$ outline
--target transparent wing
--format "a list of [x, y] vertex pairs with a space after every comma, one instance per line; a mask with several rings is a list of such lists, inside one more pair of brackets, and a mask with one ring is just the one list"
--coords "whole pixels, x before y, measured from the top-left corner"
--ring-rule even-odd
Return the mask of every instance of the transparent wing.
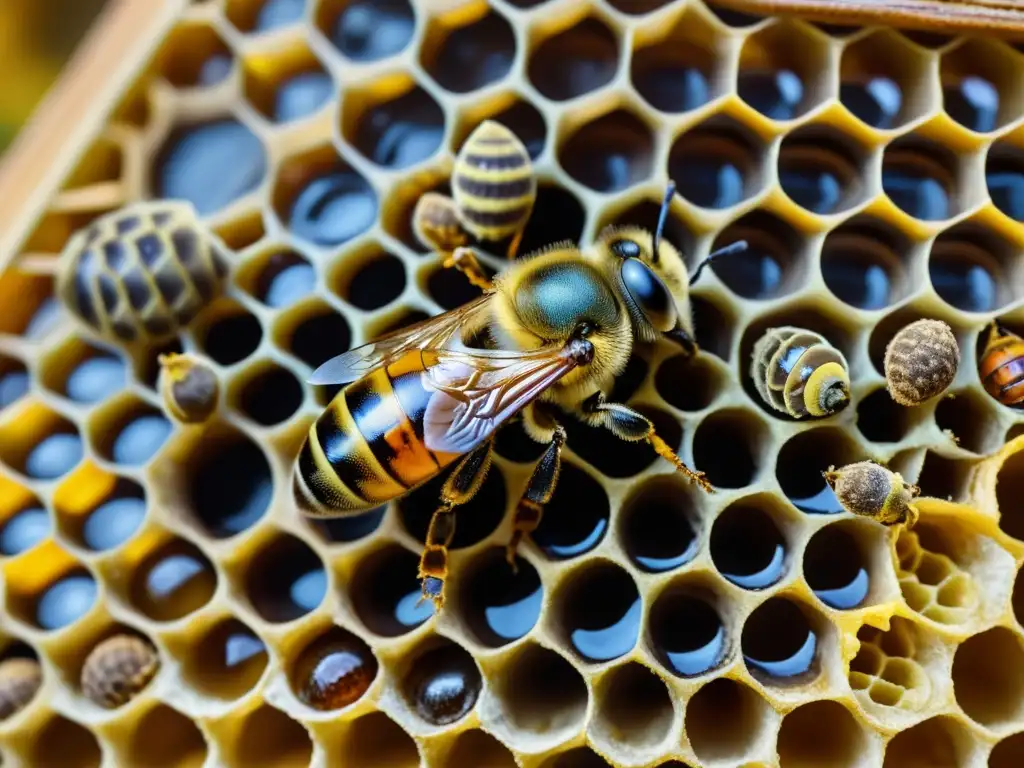
[[528, 352], [454, 351], [443, 350], [437, 353], [437, 364], [428, 368], [424, 378], [428, 387], [434, 389], [424, 414], [424, 436], [426, 445], [431, 451], [451, 453], [466, 453], [482, 443], [503, 423], [578, 365], [576, 358], [565, 345]]
[[485, 308], [492, 294], [485, 294], [457, 308], [396, 331], [381, 338], [346, 352], [325, 362], [314, 371], [307, 380], [310, 384], [320, 385], [343, 384], [356, 380], [378, 367], [388, 364], [411, 350], [437, 349], [448, 343], [459, 328]]

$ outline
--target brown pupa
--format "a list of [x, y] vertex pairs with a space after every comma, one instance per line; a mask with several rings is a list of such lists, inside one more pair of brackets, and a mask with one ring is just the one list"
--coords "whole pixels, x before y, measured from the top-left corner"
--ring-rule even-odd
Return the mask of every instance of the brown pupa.
[[118, 634], [105, 639], [94, 647], [84, 663], [81, 675], [81, 687], [84, 694], [91, 700], [100, 706], [110, 709], [123, 705], [146, 687], [156, 674], [160, 665], [159, 657], [155, 649], [146, 641], [136, 636], [127, 634]]

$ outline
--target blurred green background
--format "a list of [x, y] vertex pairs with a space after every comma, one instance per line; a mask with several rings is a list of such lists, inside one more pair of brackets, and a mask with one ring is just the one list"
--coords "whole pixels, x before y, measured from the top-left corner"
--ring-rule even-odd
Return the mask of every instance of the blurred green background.
[[108, 0], [0, 0], [0, 157], [30, 118], [33, 111], [58, 76], [61, 70]]

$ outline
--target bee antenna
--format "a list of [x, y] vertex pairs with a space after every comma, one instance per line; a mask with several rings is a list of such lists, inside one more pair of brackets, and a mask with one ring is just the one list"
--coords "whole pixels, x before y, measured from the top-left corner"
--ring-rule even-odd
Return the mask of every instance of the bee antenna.
[[656, 229], [653, 238], [653, 245], [652, 262], [657, 263], [659, 259], [659, 245], [667, 218], [671, 200], [675, 193], [676, 189], [676, 185], [673, 180], [669, 180], [660, 210]]
[[712, 260], [724, 255], [729, 255], [745, 251], [748, 247], [748, 243], [744, 240], [740, 240], [723, 247], [709, 254], [698, 266], [690, 278], [689, 283], [691, 287], [699, 278], [703, 270]]

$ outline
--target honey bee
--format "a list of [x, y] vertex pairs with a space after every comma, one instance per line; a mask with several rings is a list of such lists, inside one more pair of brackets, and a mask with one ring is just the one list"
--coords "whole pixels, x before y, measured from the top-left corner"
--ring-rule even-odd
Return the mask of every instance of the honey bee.
[[[309, 377], [310, 384], [346, 384], [310, 428], [293, 470], [293, 494], [298, 508], [309, 517], [333, 517], [357, 514], [400, 497], [458, 461], [442, 488], [440, 504], [431, 519], [419, 568], [423, 594], [441, 608], [447, 567], [447, 548], [455, 531], [454, 508], [468, 501], [479, 489], [491, 463], [492, 437], [502, 424], [520, 413], [528, 436], [546, 446], [518, 503], [506, 557], [513, 568], [520, 539], [535, 529], [556, 485], [566, 433], [558, 418], [559, 409], [630, 442], [643, 440], [705, 491], [712, 491], [702, 473], [691, 471], [655, 431], [652, 421], [627, 406], [606, 400], [617, 376], [624, 370], [634, 345], [667, 337], [692, 355], [696, 350], [688, 304], [689, 281], [681, 253], [661, 237], [674, 185], [669, 185], [654, 234], [637, 227], [605, 229], [591, 248], [581, 250], [571, 243], [559, 243], [511, 264], [491, 282], [485, 278], [471, 249], [459, 249], [455, 265], [486, 285], [486, 293], [463, 306], [398, 331], [327, 361]], [[484, 335], [484, 348], [469, 347], [466, 341]], [[747, 246], [743, 241], [708, 257]]]
[[191, 204], [183, 201], [148, 201], [130, 205], [100, 218], [71, 237], [58, 262], [63, 266], [57, 277], [57, 292], [63, 302], [77, 318], [100, 336], [122, 342], [158, 342], [171, 336], [190, 322], [201, 309], [222, 290], [227, 271], [227, 263], [206, 234]]
[[997, 400], [1005, 405], [1011, 406], [1020, 405], [1024, 400], [1024, 339], [1002, 328], [994, 322], [990, 327], [988, 338], [979, 367], [979, 375], [986, 391]]
[[850, 382], [848, 365], [843, 354], [820, 335], [809, 330], [788, 326], [768, 329], [754, 346], [751, 375], [758, 393], [765, 402], [776, 410], [798, 419], [807, 416], [818, 418], [832, 415], [850, 405]]
[[456, 158], [452, 175], [452, 199], [434, 192], [420, 197], [413, 215], [413, 227], [418, 238], [426, 245], [447, 254], [467, 244], [470, 235], [478, 240], [499, 241], [512, 237], [506, 253], [509, 259], [515, 258], [526, 225], [536, 200], [537, 184], [529, 154], [524, 145], [512, 131], [499, 123], [488, 120], [477, 127], [462, 146]]

